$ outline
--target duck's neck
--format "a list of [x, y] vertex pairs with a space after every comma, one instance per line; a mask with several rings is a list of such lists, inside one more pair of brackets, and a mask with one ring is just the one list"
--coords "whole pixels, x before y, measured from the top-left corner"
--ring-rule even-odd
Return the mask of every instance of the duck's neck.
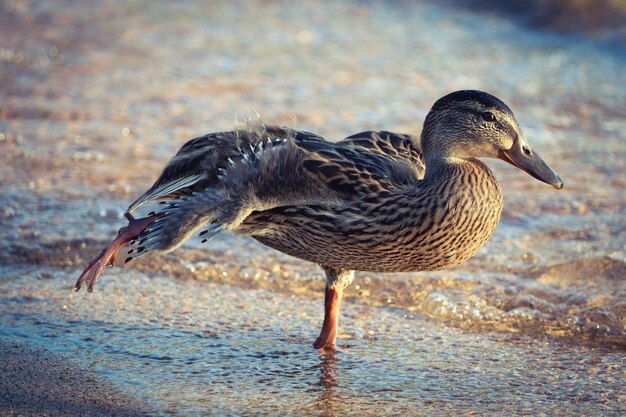
[[482, 185], [500, 193], [500, 187], [493, 174], [486, 164], [476, 158], [467, 159], [452, 157], [440, 157], [426, 159], [425, 175], [419, 187], [434, 186], [442, 186], [453, 187], [458, 186], [465, 188], [477, 185]]

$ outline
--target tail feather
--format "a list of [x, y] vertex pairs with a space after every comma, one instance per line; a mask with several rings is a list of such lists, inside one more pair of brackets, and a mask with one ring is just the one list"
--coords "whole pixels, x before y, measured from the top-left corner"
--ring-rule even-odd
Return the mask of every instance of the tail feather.
[[173, 251], [194, 234], [200, 230], [199, 236], [203, 238], [203, 242], [210, 240], [221, 231], [230, 229], [240, 216], [241, 207], [224, 192], [223, 188], [217, 187], [212, 187], [206, 190], [188, 196], [177, 198], [166, 203], [165, 207], [157, 213], [160, 217], [151, 224], [136, 240], [133, 259], [152, 250], [167, 252]]

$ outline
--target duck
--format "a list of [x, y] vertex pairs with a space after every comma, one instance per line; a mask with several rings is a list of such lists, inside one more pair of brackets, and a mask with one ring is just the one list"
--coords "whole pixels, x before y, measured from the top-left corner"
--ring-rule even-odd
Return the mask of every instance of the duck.
[[[105, 265], [112, 266], [120, 250], [128, 244], [131, 248], [126, 262], [150, 252], [171, 252], [196, 233], [204, 243], [225, 232], [248, 236], [280, 252], [320, 265], [326, 276], [323, 325], [313, 345], [316, 349], [335, 350], [343, 291], [354, 279], [355, 271], [384, 272], [412, 272], [448, 269], [463, 263], [485, 245], [499, 222], [503, 205], [503, 189], [482, 158], [499, 159], [560, 190], [563, 186], [561, 178], [529, 145], [511, 109], [494, 95], [479, 90], [462, 90], [450, 93], [438, 99], [427, 114], [419, 137], [385, 131], [365, 131], [334, 143], [315, 134], [286, 127], [251, 124], [230, 131], [211, 133], [191, 140], [184, 144], [166, 166], [154, 184], [130, 205], [125, 215], [129, 224], [119, 230], [117, 237], [86, 265], [75, 286], [77, 292], [84, 282], [91, 293]], [[144, 204], [157, 202], [161, 208], [137, 219], [132, 213]]]

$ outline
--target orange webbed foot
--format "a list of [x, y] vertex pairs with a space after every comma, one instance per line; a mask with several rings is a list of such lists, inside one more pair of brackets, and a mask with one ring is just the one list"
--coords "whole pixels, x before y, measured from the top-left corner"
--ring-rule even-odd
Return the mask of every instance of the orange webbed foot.
[[116, 238], [100, 252], [101, 253], [87, 265], [78, 279], [75, 286], [75, 291], [79, 291], [84, 281], [88, 284], [87, 291], [91, 293], [102, 271], [106, 265], [113, 266], [116, 258], [120, 250], [126, 245], [137, 238], [159, 215], [153, 214], [146, 217], [138, 219], [134, 218], [131, 213], [127, 212], [124, 216], [130, 221], [128, 225], [120, 229]]

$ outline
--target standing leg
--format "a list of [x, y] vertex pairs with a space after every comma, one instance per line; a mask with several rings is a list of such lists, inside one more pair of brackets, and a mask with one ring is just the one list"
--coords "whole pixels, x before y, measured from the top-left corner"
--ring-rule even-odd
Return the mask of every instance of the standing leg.
[[317, 349], [325, 349], [334, 350], [337, 334], [340, 306], [344, 288], [351, 283], [354, 277], [354, 271], [337, 269], [330, 267], [323, 267], [326, 273], [325, 308], [325, 313], [323, 325], [319, 336], [316, 340], [313, 345]]

